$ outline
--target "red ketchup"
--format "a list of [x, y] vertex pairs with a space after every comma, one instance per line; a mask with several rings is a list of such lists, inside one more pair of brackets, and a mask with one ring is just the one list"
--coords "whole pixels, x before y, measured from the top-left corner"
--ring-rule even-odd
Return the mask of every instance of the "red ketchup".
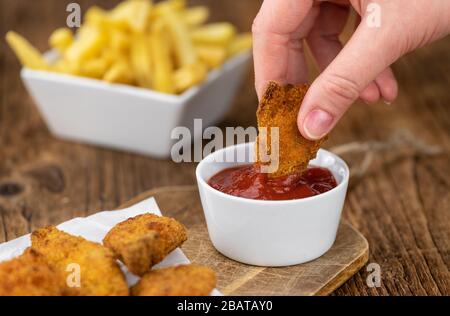
[[239, 197], [260, 200], [286, 200], [299, 199], [321, 194], [330, 190], [337, 186], [336, 180], [330, 171], [326, 168], [314, 167], [310, 167], [301, 174], [293, 174], [272, 179], [268, 178], [267, 173], [260, 173], [258, 165], [246, 165], [227, 169], [221, 171], [212, 177], [208, 182], [210, 186], [224, 193]]

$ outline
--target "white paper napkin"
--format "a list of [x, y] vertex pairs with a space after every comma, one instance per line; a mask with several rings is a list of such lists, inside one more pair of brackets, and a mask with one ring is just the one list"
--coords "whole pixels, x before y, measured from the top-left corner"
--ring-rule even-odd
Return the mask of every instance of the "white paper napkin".
[[[152, 213], [158, 215], [162, 215], [154, 198], [150, 198], [128, 208], [114, 211], [105, 211], [97, 213], [87, 217], [79, 217], [65, 222], [57, 226], [61, 230], [76, 236], [81, 236], [90, 241], [101, 243], [104, 237], [111, 228], [117, 224], [131, 217], [146, 213]], [[25, 249], [31, 245], [30, 234], [29, 234], [13, 240], [0, 244], [0, 261], [8, 260], [21, 254]], [[172, 266], [180, 264], [186, 264], [190, 263], [189, 259], [185, 256], [181, 249], [177, 248], [172, 252], [161, 262], [153, 268], [160, 268]], [[135, 285], [139, 278], [128, 271], [125, 266], [121, 264], [121, 267], [126, 276], [129, 286]], [[213, 289], [212, 296], [222, 295], [217, 289]]]

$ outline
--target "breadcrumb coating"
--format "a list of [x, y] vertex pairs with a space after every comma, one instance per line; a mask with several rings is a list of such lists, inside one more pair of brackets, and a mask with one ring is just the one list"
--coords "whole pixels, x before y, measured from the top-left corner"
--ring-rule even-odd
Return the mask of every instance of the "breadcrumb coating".
[[32, 248], [42, 254], [47, 263], [66, 276], [70, 273], [67, 269], [70, 264], [78, 264], [80, 268], [80, 287], [74, 287], [70, 288], [70, 295], [93, 296], [125, 296], [129, 294], [129, 290], [123, 273], [119, 267], [111, 250], [97, 243], [89, 241], [81, 237], [71, 235], [61, 231], [52, 225], [33, 232], [31, 236], [32, 244]]
[[152, 266], [160, 262], [172, 251], [181, 245], [187, 238], [187, 232], [185, 227], [175, 219], [147, 213], [126, 220], [113, 227], [103, 240], [104, 245], [112, 250], [116, 255], [127, 267], [134, 274], [140, 276], [150, 270]]
[[[303, 137], [299, 131], [297, 125], [297, 117], [304, 97], [309, 87], [308, 85], [291, 85], [281, 86], [274, 82], [270, 82], [260, 103], [257, 110], [257, 115], [258, 127], [260, 131], [256, 141], [256, 162], [262, 165], [270, 164], [261, 158], [261, 152], [270, 157], [271, 149], [270, 129], [273, 127], [279, 127], [279, 145], [278, 170], [267, 175], [272, 178], [295, 173], [300, 173], [306, 169], [310, 160], [315, 158], [317, 152], [327, 137], [325, 137], [317, 141], [312, 141]], [[261, 131], [262, 126], [267, 128], [267, 141], [265, 142], [260, 139]], [[262, 148], [259, 151], [260, 143]]]
[[11, 260], [0, 263], [0, 296], [57, 296], [64, 295], [64, 281], [61, 275], [53, 268], [46, 263], [42, 255], [30, 248], [27, 248], [22, 255]]
[[216, 277], [213, 270], [204, 266], [193, 264], [188, 265], [183, 265], [161, 269], [157, 269], [149, 272], [143, 276], [139, 282], [131, 290], [133, 296], [208, 296], [216, 286]]

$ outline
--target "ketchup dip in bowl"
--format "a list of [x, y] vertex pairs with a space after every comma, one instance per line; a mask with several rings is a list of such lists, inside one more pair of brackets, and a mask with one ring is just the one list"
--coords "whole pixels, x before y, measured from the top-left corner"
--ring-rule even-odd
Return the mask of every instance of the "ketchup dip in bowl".
[[[210, 238], [215, 248], [224, 255], [232, 259], [246, 264], [271, 267], [295, 265], [316, 259], [328, 251], [334, 243], [347, 190], [349, 175], [349, 169], [345, 162], [336, 155], [328, 151], [320, 149], [315, 159], [310, 162], [310, 166], [314, 168], [313, 175], [308, 175], [302, 180], [295, 179], [296, 185], [300, 180], [302, 185], [294, 191], [303, 193], [279, 195], [272, 192], [254, 196], [251, 187], [246, 188], [244, 197], [221, 192], [217, 189], [217, 178], [220, 174], [229, 176], [231, 171], [241, 169], [248, 173], [252, 186], [260, 181], [250, 168], [244, 168], [254, 162], [254, 143], [244, 143], [219, 150], [205, 157], [197, 166], [196, 173], [200, 196]], [[316, 187], [314, 181], [310, 183], [308, 177], [316, 181], [318, 174], [319, 180], [327, 180]], [[259, 175], [266, 182], [265, 175]], [[333, 175], [330, 179], [328, 171]], [[293, 180], [288, 177], [287, 182]], [[295, 196], [308, 196], [300, 198]]]

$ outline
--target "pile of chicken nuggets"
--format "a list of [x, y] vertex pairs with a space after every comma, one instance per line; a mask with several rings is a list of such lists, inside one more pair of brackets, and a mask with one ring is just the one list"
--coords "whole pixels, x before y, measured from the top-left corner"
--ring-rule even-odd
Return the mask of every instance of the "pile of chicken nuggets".
[[[208, 296], [216, 285], [216, 277], [214, 271], [208, 267], [192, 264], [151, 270], [153, 266], [161, 261], [171, 252], [187, 240], [187, 229], [175, 219], [147, 213], [126, 220], [113, 227], [104, 238], [103, 245], [63, 232], [52, 225], [35, 231], [31, 235], [31, 246], [18, 257], [0, 264], [0, 296], [178, 296]], [[134, 274], [141, 277], [137, 284], [129, 288], [124, 274], [119, 265], [118, 259]], [[71, 274], [78, 270], [79, 280]]]

